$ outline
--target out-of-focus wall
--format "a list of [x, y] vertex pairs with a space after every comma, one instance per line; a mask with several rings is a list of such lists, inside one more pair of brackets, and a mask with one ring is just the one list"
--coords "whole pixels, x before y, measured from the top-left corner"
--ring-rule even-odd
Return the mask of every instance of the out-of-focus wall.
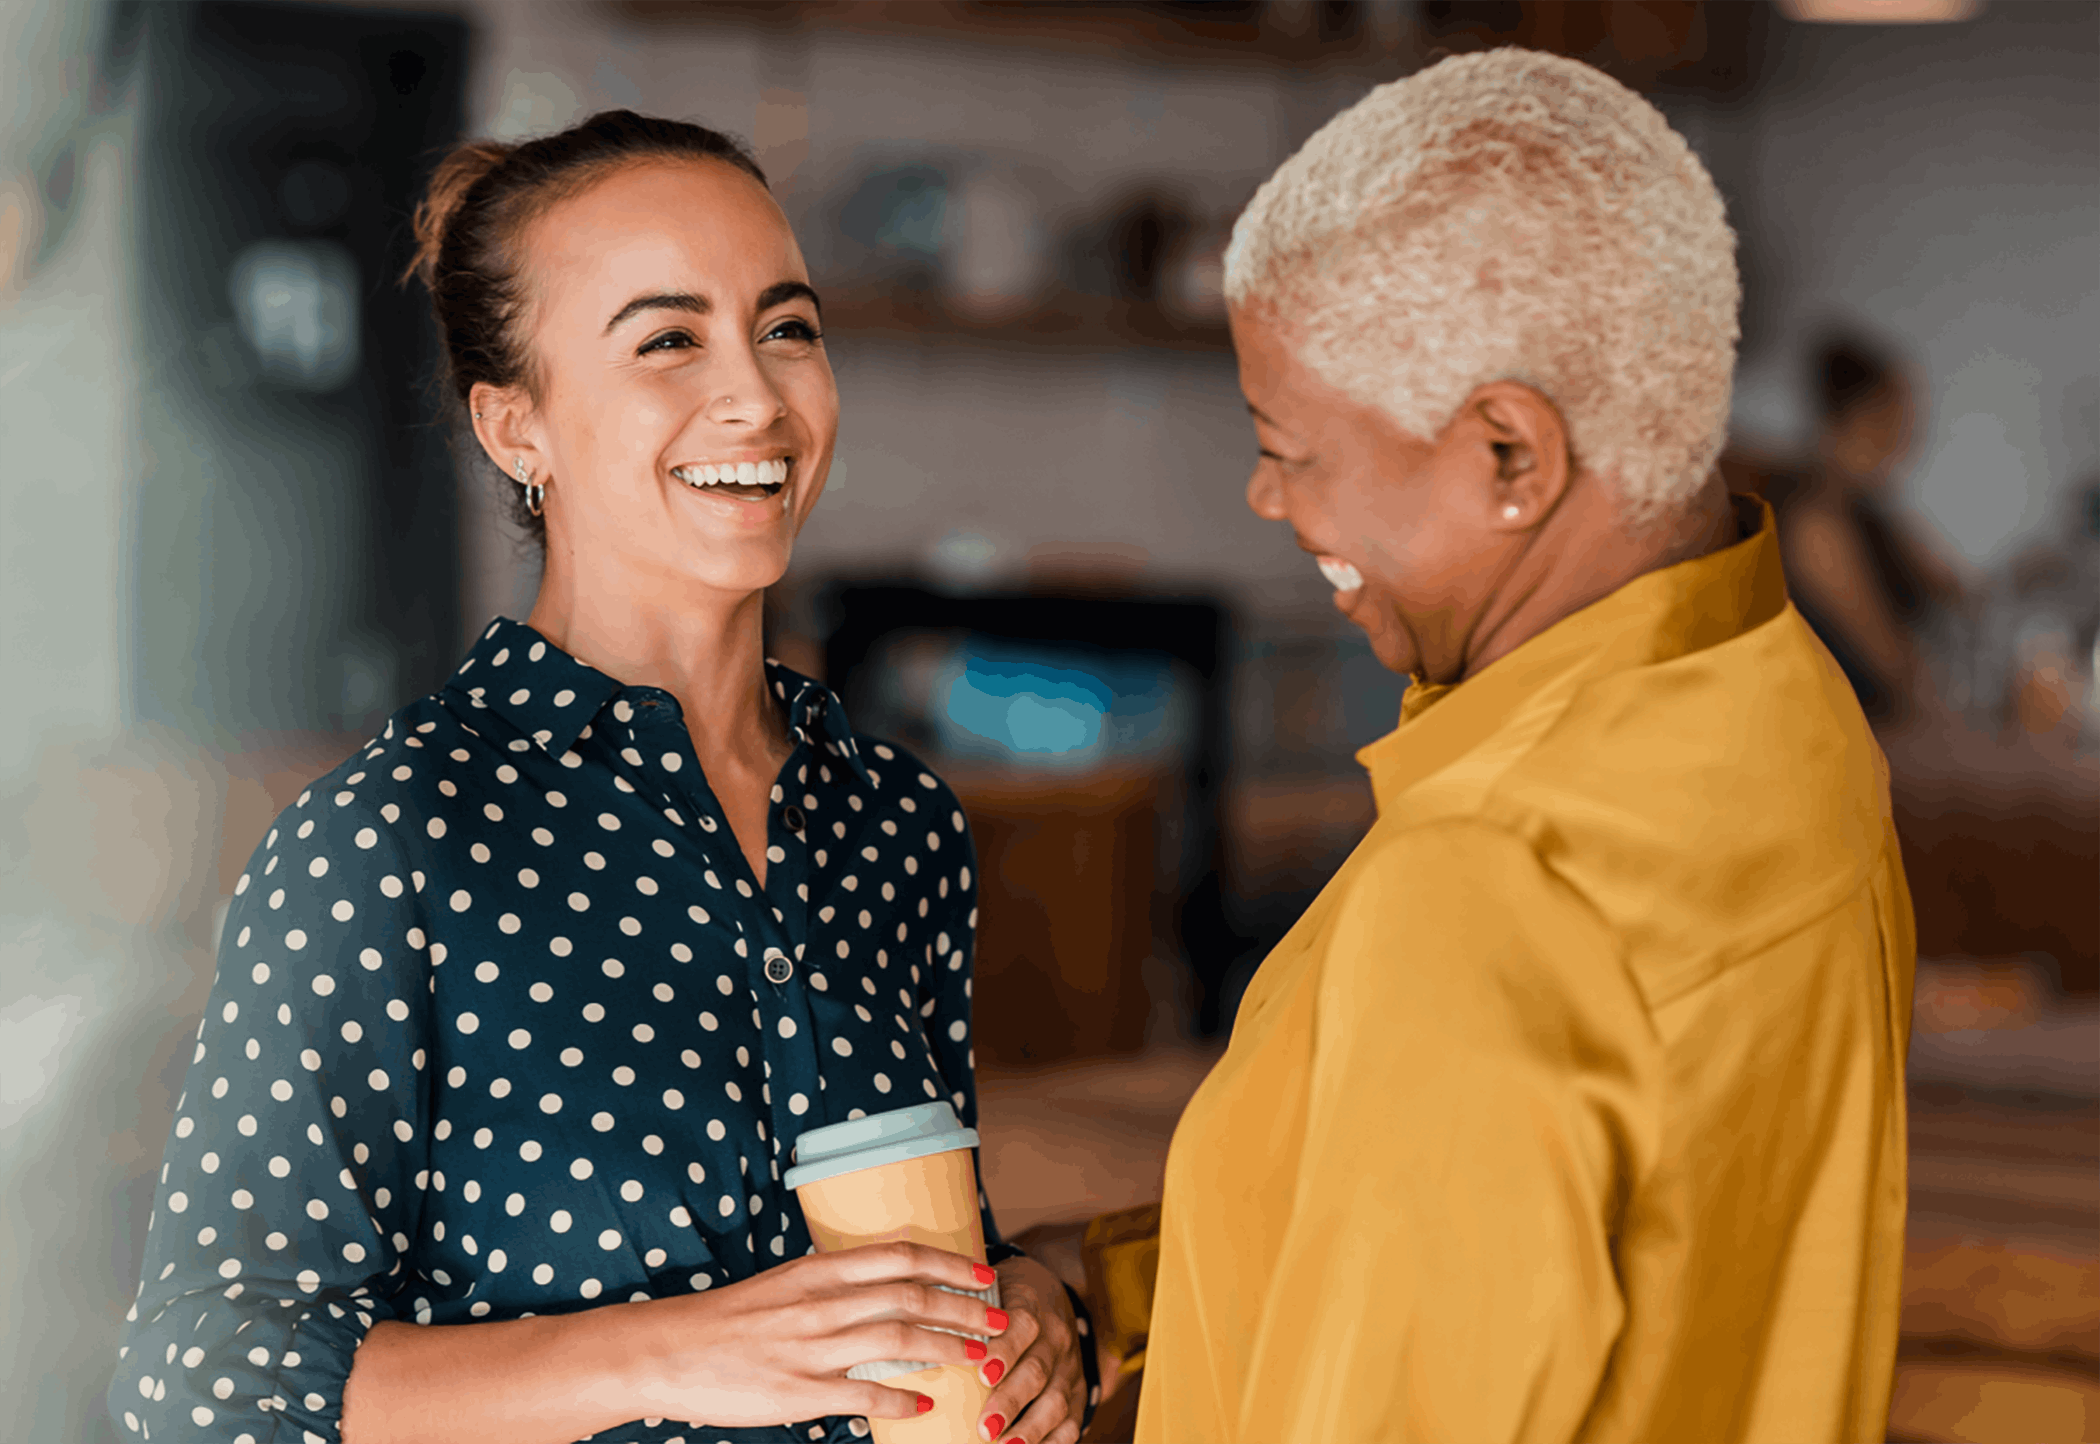
[[1907, 494], [1973, 561], [2001, 560], [2031, 529], [2057, 521], [2068, 487], [2100, 466], [2100, 370], [2093, 341], [2100, 327], [2100, 133], [2100, 27], [2089, 4], [1996, 0], [1974, 21], [1952, 25], [1783, 25], [1776, 33], [1759, 99], [1750, 115], [1754, 195], [1743, 245], [1770, 275], [1774, 344], [1746, 358], [1739, 386], [1738, 430], [1767, 443], [1804, 443], [1810, 428], [1801, 348], [1823, 319], [1857, 320], [1893, 342], [1917, 368], [1920, 426]]

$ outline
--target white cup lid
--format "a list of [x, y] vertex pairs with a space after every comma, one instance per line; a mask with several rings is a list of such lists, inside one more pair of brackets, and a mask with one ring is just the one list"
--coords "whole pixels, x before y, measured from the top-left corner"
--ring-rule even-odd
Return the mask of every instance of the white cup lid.
[[795, 1165], [787, 1170], [783, 1180], [790, 1189], [851, 1172], [978, 1145], [977, 1131], [962, 1127], [948, 1101], [935, 1101], [819, 1127], [802, 1134], [794, 1146]]

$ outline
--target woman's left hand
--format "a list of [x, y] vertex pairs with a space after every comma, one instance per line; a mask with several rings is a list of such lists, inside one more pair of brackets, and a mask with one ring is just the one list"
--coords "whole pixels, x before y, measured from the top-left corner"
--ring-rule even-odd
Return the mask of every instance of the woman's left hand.
[[1056, 1275], [1032, 1259], [1016, 1258], [997, 1264], [1002, 1306], [1011, 1319], [1006, 1330], [988, 1341], [988, 1356], [979, 1367], [980, 1376], [994, 1385], [979, 1426], [980, 1438], [1017, 1444], [1077, 1444], [1084, 1418], [1086, 1385], [1080, 1350], [1092, 1344], [1079, 1335], [1070, 1301]]

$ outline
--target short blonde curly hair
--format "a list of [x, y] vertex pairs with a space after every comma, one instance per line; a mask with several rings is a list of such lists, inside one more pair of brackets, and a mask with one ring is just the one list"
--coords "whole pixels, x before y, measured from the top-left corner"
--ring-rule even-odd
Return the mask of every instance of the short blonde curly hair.
[[1381, 86], [1324, 126], [1261, 187], [1235, 225], [1226, 260], [1226, 296], [1235, 307], [1268, 309], [1297, 334], [1300, 357], [1318, 375], [1354, 400], [1383, 408], [1406, 432], [1433, 439], [1477, 386], [1501, 379], [1530, 384], [1560, 407], [1578, 463], [1616, 486], [1625, 516], [1637, 525], [1675, 512], [1707, 479], [1726, 437], [1741, 301], [1733, 234], [1709, 174], [1656, 108], [1611, 78], [1574, 60], [1512, 48], [1447, 59], [1411, 77]]

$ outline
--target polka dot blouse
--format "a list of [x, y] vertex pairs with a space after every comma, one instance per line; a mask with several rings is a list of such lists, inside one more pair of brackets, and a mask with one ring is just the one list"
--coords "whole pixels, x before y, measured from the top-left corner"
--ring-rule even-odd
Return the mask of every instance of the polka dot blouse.
[[[975, 1126], [969, 1021], [975, 902], [972, 843], [955, 795], [907, 753], [852, 733], [832, 692], [768, 662], [796, 746], [770, 795], [766, 885], [760, 890], [696, 759], [677, 700], [659, 688], [625, 685], [562, 652], [526, 625], [497, 620], [441, 692], [416, 702], [278, 818], [238, 883], [156, 1196], [144, 1273], [109, 1400], [135, 1435], [164, 1440], [335, 1441], [352, 1353], [378, 1319], [447, 1324], [567, 1311], [719, 1287], [813, 1248], [799, 1207], [780, 1179], [803, 1130], [935, 1098]], [[850, 1440], [866, 1433], [862, 1420], [838, 1418], [763, 1429], [719, 1429], [650, 1419], [599, 1437], [640, 1441]], [[987, 1243], [1000, 1238], [980, 1191]]]

